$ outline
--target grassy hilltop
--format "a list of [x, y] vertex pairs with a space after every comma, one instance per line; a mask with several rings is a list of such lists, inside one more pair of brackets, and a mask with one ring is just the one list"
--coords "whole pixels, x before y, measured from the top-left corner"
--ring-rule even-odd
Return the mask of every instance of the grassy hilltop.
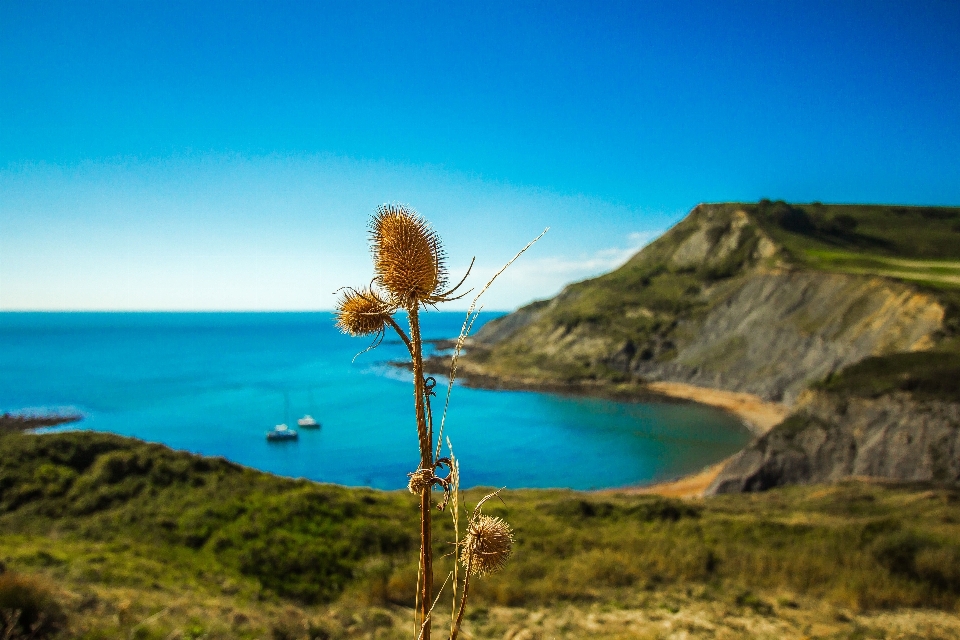
[[822, 205], [792, 206], [781, 203], [760, 204], [756, 207], [758, 219], [795, 264], [812, 270], [859, 275], [878, 276], [915, 284], [920, 291], [929, 293], [941, 303], [945, 311], [942, 327], [935, 335], [930, 349], [907, 353], [897, 352], [868, 358], [826, 378], [818, 388], [873, 398], [894, 391], [904, 391], [922, 399], [960, 400], [960, 208], [851, 205]]
[[[62, 637], [99, 638], [386, 638], [410, 636], [416, 573], [416, 499], [407, 493], [344, 488], [276, 477], [216, 459], [203, 458], [112, 435], [79, 432], [37, 436], [15, 433], [0, 436], [0, 559], [0, 610], [40, 608]], [[960, 628], [960, 492], [921, 485], [902, 487], [849, 483], [827, 488], [794, 488], [750, 496], [724, 496], [701, 502], [682, 502], [650, 496], [541, 490], [509, 491], [488, 513], [507, 517], [517, 530], [516, 555], [503, 574], [475, 582], [476, 601], [466, 628], [470, 637], [501, 637], [510, 630], [532, 637], [659, 637], [684, 630], [693, 637], [809, 637], [811, 629], [829, 637], [952, 637]], [[443, 517], [434, 542], [442, 550], [452, 531]], [[438, 565], [438, 576], [447, 575], [449, 557]], [[473, 489], [465, 496], [471, 505], [483, 492]]]

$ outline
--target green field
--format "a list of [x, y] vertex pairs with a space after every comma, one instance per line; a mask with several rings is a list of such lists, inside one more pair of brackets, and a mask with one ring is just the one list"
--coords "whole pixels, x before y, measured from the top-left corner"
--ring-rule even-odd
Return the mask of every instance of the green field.
[[916, 282], [941, 287], [960, 287], [960, 261], [914, 260], [891, 258], [875, 254], [809, 249], [803, 253], [807, 265], [821, 270], [859, 275], [875, 275]]
[[[60, 637], [107, 638], [408, 637], [416, 575], [417, 505], [410, 494], [336, 487], [274, 477], [215, 459], [205, 459], [114, 436], [89, 433], [0, 436], [0, 557], [7, 571], [0, 578], [0, 609], [11, 606], [10, 593], [54, 594], [71, 632]], [[559, 491], [509, 491], [485, 512], [507, 518], [516, 530], [515, 556], [503, 574], [475, 582], [470, 628], [474, 637], [502, 637], [508, 624], [534, 616], [540, 628], [559, 637], [590, 637], [578, 621], [595, 614], [613, 621], [632, 616], [637, 634], [624, 636], [615, 624], [607, 637], [658, 637], [638, 630], [689, 617], [713, 616], [721, 627], [732, 616], [762, 624], [823, 625], [839, 634], [865, 629], [885, 615], [926, 616], [951, 625], [960, 602], [960, 490], [930, 486], [895, 487], [848, 483], [830, 487], [799, 488], [689, 502], [626, 494]], [[447, 516], [439, 516], [435, 545], [442, 556], [453, 536]], [[437, 564], [438, 585], [451, 567], [448, 556]], [[483, 490], [465, 492], [466, 504], [475, 504]]]
[[869, 205], [790, 204], [782, 202], [761, 201], [760, 203], [742, 205], [774, 240], [783, 246], [789, 256], [803, 266], [820, 270], [861, 275], [876, 275], [929, 285], [940, 288], [960, 288], [960, 207], [908, 207]]
[[960, 261], [960, 207], [912, 207], [888, 205], [855, 205], [791, 204], [782, 201], [772, 202], [765, 200], [755, 204], [746, 203], [739, 205], [756, 219], [775, 240], [793, 253], [801, 253], [809, 250], [842, 251], [875, 255], [906, 260]]

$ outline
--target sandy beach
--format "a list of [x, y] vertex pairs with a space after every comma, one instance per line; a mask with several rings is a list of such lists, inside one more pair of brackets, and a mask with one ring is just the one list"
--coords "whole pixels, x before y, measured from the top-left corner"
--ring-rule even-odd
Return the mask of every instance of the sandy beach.
[[737, 415], [755, 435], [763, 435], [780, 422], [789, 414], [789, 408], [783, 404], [768, 402], [753, 394], [727, 391], [674, 382], [652, 382], [645, 386], [652, 391], [672, 397], [689, 400], [723, 409]]
[[[646, 385], [651, 391], [672, 397], [684, 399], [724, 409], [738, 416], [751, 431], [758, 436], [765, 434], [789, 414], [789, 408], [783, 404], [767, 402], [752, 394], [726, 391], [673, 382], [654, 382]], [[675, 480], [642, 487], [622, 489], [616, 491], [623, 493], [659, 495], [667, 497], [692, 498], [701, 497], [712, 482], [731, 458], [727, 458], [698, 472]]]
[[[721, 390], [676, 382], [659, 382], [620, 384], [598, 383], [560, 383], [492, 375], [482, 368], [468, 365], [461, 368], [461, 379], [469, 386], [492, 389], [524, 389], [544, 392], [569, 393], [603, 397], [620, 400], [656, 399], [665, 397], [712, 406], [734, 414], [757, 437], [764, 435], [789, 415], [791, 409], [786, 405], [767, 401], [754, 394]], [[598, 493], [617, 493], [650, 494], [685, 498], [700, 497], [731, 458], [727, 458], [698, 472], [670, 481], [644, 486], [602, 490]], [[449, 359], [436, 357], [426, 360], [427, 371], [444, 373], [449, 369]], [[395, 363], [405, 367], [407, 363]]]

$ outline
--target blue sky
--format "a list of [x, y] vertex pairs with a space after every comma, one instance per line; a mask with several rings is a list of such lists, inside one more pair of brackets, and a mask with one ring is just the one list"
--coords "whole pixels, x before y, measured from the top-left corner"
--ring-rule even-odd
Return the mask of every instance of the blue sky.
[[204, 2], [0, 2], [0, 309], [329, 309], [334, 288], [369, 280], [364, 222], [379, 202], [406, 201], [431, 219], [445, 239], [455, 270], [477, 254], [479, 276], [487, 275], [546, 225], [552, 231], [492, 289], [487, 306], [503, 309], [556, 293], [564, 283], [610, 269], [701, 201], [774, 199], [960, 205], [960, 4], [953, 2], [308, 3]]

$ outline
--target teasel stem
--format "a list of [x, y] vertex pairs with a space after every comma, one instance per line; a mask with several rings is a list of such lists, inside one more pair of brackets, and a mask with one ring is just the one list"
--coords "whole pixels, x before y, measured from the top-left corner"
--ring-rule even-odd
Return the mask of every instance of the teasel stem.
[[[426, 390], [423, 372], [422, 347], [418, 310], [418, 303], [413, 303], [407, 310], [410, 330], [411, 353], [413, 364], [413, 372], [415, 389], [416, 417], [421, 458], [420, 469], [433, 469], [432, 444], [427, 427], [425, 399]], [[429, 618], [432, 600], [433, 580], [431, 521], [432, 516], [431, 509], [432, 486], [428, 483], [421, 492], [421, 551], [420, 562], [423, 574], [422, 590], [420, 596], [420, 615], [424, 624], [422, 636], [423, 640], [430, 640], [430, 622]]]
[[391, 326], [402, 340], [409, 352], [413, 360], [414, 357], [414, 350], [410, 340], [402, 329], [392, 317], [388, 316], [384, 321]]
[[[463, 588], [459, 609], [451, 633], [450, 640], [456, 640], [460, 631], [462, 620], [465, 610], [467, 599], [471, 573], [468, 568], [465, 573]], [[468, 553], [466, 562], [468, 567], [470, 566], [471, 557], [472, 553]]]

